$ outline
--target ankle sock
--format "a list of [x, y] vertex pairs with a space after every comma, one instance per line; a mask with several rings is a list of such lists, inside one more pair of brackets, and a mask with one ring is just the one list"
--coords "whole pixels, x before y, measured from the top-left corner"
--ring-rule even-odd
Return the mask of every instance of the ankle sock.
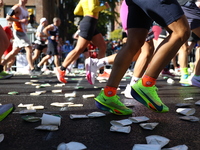
[[188, 75], [188, 68], [187, 67], [185, 68], [181, 68], [181, 75], [186, 75], [184, 74]]
[[61, 65], [60, 70], [62, 71], [66, 71], [66, 68]]
[[142, 82], [143, 86], [148, 87], [153, 87], [151, 86], [155, 85], [156, 81], [156, 79], [146, 75], [144, 75], [142, 79]]
[[131, 80], [130, 85], [132, 85], [136, 83], [140, 78], [133, 76]]
[[104, 89], [104, 93], [107, 97], [111, 97], [115, 95], [116, 95], [117, 91], [117, 88], [108, 86], [107, 85]]

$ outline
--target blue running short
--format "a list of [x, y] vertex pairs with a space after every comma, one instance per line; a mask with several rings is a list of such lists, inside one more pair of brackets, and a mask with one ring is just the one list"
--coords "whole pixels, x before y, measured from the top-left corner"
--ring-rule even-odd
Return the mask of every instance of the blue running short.
[[192, 30], [196, 28], [200, 27], [200, 8], [196, 7], [198, 6], [193, 2], [188, 1], [185, 5], [182, 6], [183, 12], [184, 10], [185, 16], [186, 16], [190, 26], [191, 31]]
[[126, 0], [126, 2], [128, 6], [129, 11], [128, 15], [127, 28], [145, 28], [149, 30], [153, 20], [163, 27], [165, 27], [177, 20], [181, 17], [184, 13], [181, 7], [177, 1], [178, 0]]

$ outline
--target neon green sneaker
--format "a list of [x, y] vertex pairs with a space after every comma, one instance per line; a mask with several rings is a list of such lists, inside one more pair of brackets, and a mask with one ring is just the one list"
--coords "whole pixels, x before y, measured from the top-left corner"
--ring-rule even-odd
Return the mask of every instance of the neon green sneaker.
[[14, 74], [9, 74], [3, 71], [1, 72], [0, 73], [0, 79], [8, 79], [12, 77], [13, 75]]
[[189, 75], [187, 74], [183, 74], [185, 75], [181, 75], [181, 78], [179, 82], [182, 86], [191, 86], [191, 84], [190, 80], [191, 80]]
[[169, 108], [164, 104], [163, 103], [160, 99], [157, 93], [157, 87], [155, 85], [151, 87], [146, 87], [142, 85], [142, 79], [139, 79], [137, 83], [133, 85], [131, 90], [131, 94], [136, 100], [144, 105], [148, 108], [156, 112], [168, 112], [169, 110]]
[[120, 100], [119, 101], [120, 97], [116, 95], [111, 97], [108, 97], [105, 95], [103, 90], [101, 90], [100, 94], [95, 98], [93, 99], [95, 99], [95, 103], [98, 108], [102, 110], [108, 111], [114, 114], [119, 115], [129, 115], [133, 113], [133, 110], [129, 108], [127, 108]]

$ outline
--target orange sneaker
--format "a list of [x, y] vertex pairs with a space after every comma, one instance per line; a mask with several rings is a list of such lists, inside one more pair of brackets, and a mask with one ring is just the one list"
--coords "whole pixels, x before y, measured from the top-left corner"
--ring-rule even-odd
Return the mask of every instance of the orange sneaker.
[[103, 74], [99, 74], [97, 78], [99, 80], [103, 80], [104, 79], [108, 80], [109, 76], [110, 78], [110, 74], [108, 74], [108, 73], [104, 71], [104, 73]]
[[67, 71], [63, 71], [59, 69], [61, 68], [56, 68], [56, 72], [57, 78], [60, 82], [67, 83], [67, 81], [65, 79], [65, 72]]

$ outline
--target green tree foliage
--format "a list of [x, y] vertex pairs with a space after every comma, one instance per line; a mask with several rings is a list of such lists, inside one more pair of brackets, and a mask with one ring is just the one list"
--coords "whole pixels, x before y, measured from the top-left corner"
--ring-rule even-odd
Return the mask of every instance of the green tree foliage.
[[[115, 12], [114, 9], [116, 7], [116, 3], [117, 3], [121, 0], [100, 0], [101, 5], [102, 5], [106, 2], [108, 2], [111, 8], [103, 11], [101, 12], [98, 20], [98, 25], [97, 27], [100, 33], [102, 33], [104, 36], [107, 32], [107, 27], [110, 22], [111, 24], [111, 30], [113, 30], [114, 25], [114, 21], [117, 21], [116, 17], [117, 18], [119, 17], [119, 13]], [[69, 15], [71, 18], [75, 16], [71, 13], [73, 13], [74, 9], [79, 1], [80, 0], [63, 0], [64, 3], [65, 1], [66, 7], [66, 11], [71, 15]], [[71, 29], [70, 27], [70, 32], [75, 32], [73, 31], [74, 29], [74, 25]], [[71, 22], [74, 22], [72, 21], [74, 20], [70, 19]]]

